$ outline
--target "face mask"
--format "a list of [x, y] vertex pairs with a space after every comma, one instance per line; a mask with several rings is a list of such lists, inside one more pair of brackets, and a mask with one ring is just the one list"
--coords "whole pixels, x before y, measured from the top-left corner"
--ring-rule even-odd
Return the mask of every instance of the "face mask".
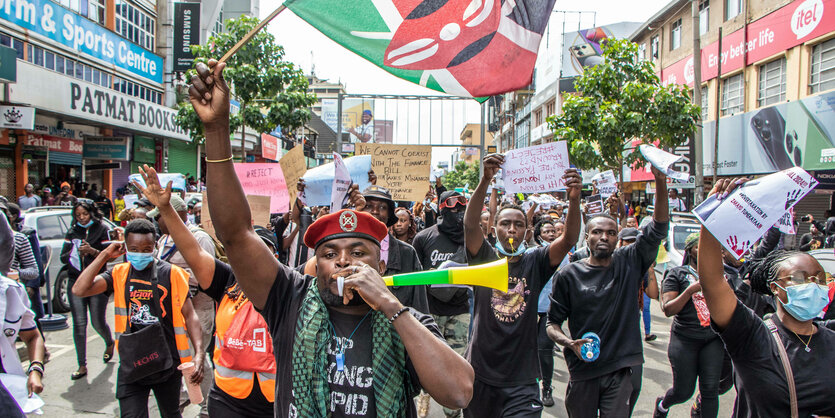
[[786, 292], [788, 301], [787, 303], [780, 302], [787, 311], [796, 319], [802, 321], [808, 321], [818, 316], [829, 303], [827, 292], [819, 285], [815, 283], [806, 283], [804, 284], [791, 286], [787, 288], [777, 285]]
[[518, 256], [524, 253], [526, 249], [526, 243], [523, 241], [517, 248], [515, 252], [510, 252], [506, 251], [498, 239], [494, 246], [501, 254], [505, 256], [510, 257]]
[[148, 253], [132, 252], [128, 251], [126, 254], [126, 260], [137, 270], [143, 270], [154, 260], [153, 253]]
[[93, 224], [93, 220], [91, 219], [85, 224], [83, 224], [79, 222], [77, 222], [77, 225], [83, 228], [87, 228]]

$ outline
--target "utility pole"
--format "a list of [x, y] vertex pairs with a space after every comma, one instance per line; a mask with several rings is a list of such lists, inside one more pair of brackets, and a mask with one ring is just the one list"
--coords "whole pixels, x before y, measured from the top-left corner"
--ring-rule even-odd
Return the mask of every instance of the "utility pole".
[[723, 38], [721, 25], [718, 29], [718, 47], [719, 55], [716, 81], [717, 83], [717, 92], [715, 101], [717, 114], [715, 124], [714, 141], [712, 185], [715, 186], [718, 174], [718, 168], [719, 133], [721, 114], [721, 108], [720, 108], [722, 89], [722, 36]]
[[[700, 107], [702, 103], [701, 90], [701, 57], [700, 34], [701, 36], [700, 23], [699, 6], [700, 0], [691, 0], [692, 6], [693, 46], [693, 69], [694, 73], [693, 96], [694, 103]], [[694, 207], [702, 202], [704, 197], [703, 156], [703, 148], [702, 127], [703, 121], [700, 113], [693, 138], [694, 149], [695, 188]]]

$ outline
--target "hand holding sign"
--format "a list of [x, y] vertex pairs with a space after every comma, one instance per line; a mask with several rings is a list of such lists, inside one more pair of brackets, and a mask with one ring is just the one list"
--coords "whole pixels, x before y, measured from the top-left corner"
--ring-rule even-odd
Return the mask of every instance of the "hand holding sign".
[[639, 146], [639, 150], [645, 159], [655, 168], [667, 176], [681, 182], [687, 182], [689, 179], [689, 174], [675, 171], [671, 167], [676, 163], [680, 161], [685, 157], [672, 154], [649, 145], [643, 144]]

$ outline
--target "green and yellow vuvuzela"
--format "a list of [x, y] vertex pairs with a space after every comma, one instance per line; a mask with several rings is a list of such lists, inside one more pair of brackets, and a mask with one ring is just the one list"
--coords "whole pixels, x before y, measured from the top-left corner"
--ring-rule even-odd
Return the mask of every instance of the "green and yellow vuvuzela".
[[508, 269], [506, 257], [487, 264], [472, 266], [455, 267], [443, 270], [433, 270], [387, 276], [383, 278], [387, 286], [431, 285], [438, 284], [469, 285], [487, 287], [506, 292], [508, 288]]

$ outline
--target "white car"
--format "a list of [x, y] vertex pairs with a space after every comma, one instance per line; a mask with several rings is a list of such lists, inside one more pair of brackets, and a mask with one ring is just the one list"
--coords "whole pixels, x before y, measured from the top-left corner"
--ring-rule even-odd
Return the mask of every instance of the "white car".
[[[663, 277], [664, 271], [681, 265], [684, 253], [685, 240], [689, 235], [700, 231], [701, 225], [693, 214], [682, 212], [672, 212], [670, 216], [669, 230], [667, 239], [662, 244], [667, 252], [669, 260], [665, 265], [656, 265], [655, 270], [659, 278]], [[652, 207], [648, 208], [651, 212]], [[645, 219], [649, 219], [648, 215]]]
[[[53, 312], [68, 312], [70, 308], [68, 296], [68, 276], [67, 267], [60, 261], [60, 256], [67, 232], [72, 224], [71, 207], [63, 206], [45, 206], [30, 209], [22, 213], [24, 225], [35, 230], [41, 246], [48, 246], [51, 250], [51, 260], [47, 270], [49, 277], [48, 283], [52, 285]], [[115, 228], [116, 224], [106, 219], [102, 221], [111, 229]], [[47, 291], [42, 286], [41, 293], [46, 308]]]

